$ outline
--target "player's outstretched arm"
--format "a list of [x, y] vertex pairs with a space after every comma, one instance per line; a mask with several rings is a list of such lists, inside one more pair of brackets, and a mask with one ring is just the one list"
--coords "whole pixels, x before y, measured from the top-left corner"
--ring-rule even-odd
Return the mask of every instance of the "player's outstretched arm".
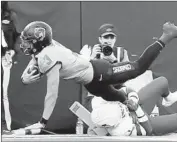
[[165, 45], [169, 43], [172, 39], [177, 38], [177, 25], [176, 27], [173, 23], [167, 22], [163, 25], [163, 32], [160, 38], [159, 39], [159, 40], [147, 47], [140, 57], [136, 62], [138, 64], [139, 68], [139, 70], [140, 74], [141, 74], [147, 70], [152, 63], [157, 57], [165, 46]]
[[46, 77], [47, 75], [47, 91], [44, 102], [44, 109], [42, 117], [44, 120], [48, 120], [50, 117], [52, 113], [56, 103], [58, 96], [58, 91], [60, 78], [60, 74], [59, 71], [61, 67], [61, 64], [56, 64], [47, 72]]
[[153, 131], [152, 126], [147, 115], [138, 103], [139, 103], [139, 98], [137, 93], [132, 90], [131, 89], [131, 88], [126, 89], [128, 90], [128, 101], [127, 99], [126, 104], [130, 111], [134, 111], [136, 113], [138, 120], [139, 124], [145, 129], [146, 133], [146, 135], [152, 135]]
[[[58, 95], [59, 79], [59, 71], [61, 67], [61, 65], [59, 64], [55, 64], [52, 68], [48, 70], [46, 74], [47, 78], [47, 91], [44, 102], [44, 108], [42, 117], [40, 121], [34, 124], [24, 128], [25, 129], [29, 129], [33, 130], [34, 128], [34, 130], [41, 129], [45, 128], [46, 125], [48, 120], [50, 117], [52, 113], [56, 103]], [[13, 132], [16, 134], [17, 133], [18, 135], [18, 130], [17, 132]]]
[[110, 83], [114, 84], [118, 83], [122, 82], [121, 83], [125, 82], [130, 79], [132, 79], [142, 74], [147, 70], [148, 70], [150, 66], [164, 48], [166, 44], [168, 44], [172, 39], [177, 38], [177, 26], [169, 22], [168, 22], [163, 25], [163, 32], [160, 38], [152, 44], [147, 47], [139, 58], [138, 60], [131, 62], [125, 62], [113, 64], [112, 70], [113, 72], [111, 79]]

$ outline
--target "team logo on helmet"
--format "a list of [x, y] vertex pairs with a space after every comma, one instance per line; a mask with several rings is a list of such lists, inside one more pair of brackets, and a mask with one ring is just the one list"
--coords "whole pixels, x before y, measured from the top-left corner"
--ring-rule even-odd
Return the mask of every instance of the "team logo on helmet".
[[106, 32], [111, 32], [112, 30], [113, 29], [110, 28], [106, 29]]
[[34, 36], [41, 41], [45, 38], [45, 33], [46, 35], [45, 29], [41, 27], [37, 28], [35, 28], [34, 31]]

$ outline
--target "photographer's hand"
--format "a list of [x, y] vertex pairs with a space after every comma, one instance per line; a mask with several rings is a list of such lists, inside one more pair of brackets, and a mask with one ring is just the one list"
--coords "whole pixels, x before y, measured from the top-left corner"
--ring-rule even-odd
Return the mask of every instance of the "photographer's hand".
[[91, 59], [96, 59], [98, 54], [101, 54], [101, 48], [99, 44], [97, 44], [93, 46], [91, 55]]

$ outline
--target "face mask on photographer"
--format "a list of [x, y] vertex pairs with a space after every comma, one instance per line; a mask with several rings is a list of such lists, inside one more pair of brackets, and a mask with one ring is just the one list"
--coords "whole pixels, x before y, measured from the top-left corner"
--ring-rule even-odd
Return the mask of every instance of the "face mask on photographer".
[[105, 45], [109, 46], [113, 48], [115, 44], [116, 40], [116, 36], [111, 34], [109, 34], [107, 35], [101, 36], [99, 37], [99, 41], [101, 45]]

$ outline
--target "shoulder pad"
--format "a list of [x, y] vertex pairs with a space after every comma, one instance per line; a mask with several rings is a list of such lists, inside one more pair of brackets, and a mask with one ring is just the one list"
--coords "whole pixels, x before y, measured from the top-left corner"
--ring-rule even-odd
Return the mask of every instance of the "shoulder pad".
[[53, 58], [49, 55], [47, 54], [43, 54], [45, 55], [38, 56], [38, 63], [39, 69], [41, 73], [45, 73], [51, 69], [57, 62], [57, 60], [51, 59]]

